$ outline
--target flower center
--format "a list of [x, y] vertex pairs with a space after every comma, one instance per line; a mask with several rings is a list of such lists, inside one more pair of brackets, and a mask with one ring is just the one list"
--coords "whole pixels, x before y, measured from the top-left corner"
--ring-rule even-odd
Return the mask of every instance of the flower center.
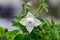
[[33, 24], [34, 20], [33, 18], [27, 18], [27, 23], [31, 24], [29, 25]]
[[32, 24], [32, 21], [28, 21], [29, 24]]

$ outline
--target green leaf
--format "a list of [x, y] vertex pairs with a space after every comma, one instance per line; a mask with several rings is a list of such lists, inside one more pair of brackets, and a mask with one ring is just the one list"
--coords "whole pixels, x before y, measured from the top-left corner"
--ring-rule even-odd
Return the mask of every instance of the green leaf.
[[38, 18], [42, 23], [45, 23], [45, 20], [41, 18], [40, 19]]
[[24, 36], [26, 35], [23, 34], [19, 34], [13, 39], [16, 40], [24, 40]]
[[5, 33], [8, 32], [8, 29], [5, 29]]
[[15, 36], [20, 32], [17, 30], [13, 30], [15, 31], [10, 31], [5, 34], [8, 40], [14, 40]]
[[12, 21], [12, 26], [18, 26], [18, 22], [14, 21]]
[[5, 34], [11, 35], [12, 35], [12, 36], [17, 34], [19, 31], [17, 30], [13, 30], [15, 31], [10, 31]]
[[55, 25], [55, 23], [53, 19], [51, 21], [52, 25]]
[[55, 28], [56, 30], [57, 26], [52, 18], [51, 22], [51, 26], [54, 30]]
[[17, 16], [14, 17], [19, 21], [23, 18], [25, 17], [25, 13], [22, 13]]
[[4, 35], [5, 33], [5, 29], [4, 28], [0, 26], [0, 34]]
[[24, 27], [23, 25], [19, 23], [21, 25], [19, 26], [22, 31], [24, 32], [28, 32], [25, 25]]

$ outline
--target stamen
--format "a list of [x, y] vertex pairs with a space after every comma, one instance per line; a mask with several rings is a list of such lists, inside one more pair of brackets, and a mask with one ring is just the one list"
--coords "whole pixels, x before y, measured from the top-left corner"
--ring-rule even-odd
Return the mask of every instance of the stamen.
[[32, 24], [32, 21], [28, 21], [29, 24]]

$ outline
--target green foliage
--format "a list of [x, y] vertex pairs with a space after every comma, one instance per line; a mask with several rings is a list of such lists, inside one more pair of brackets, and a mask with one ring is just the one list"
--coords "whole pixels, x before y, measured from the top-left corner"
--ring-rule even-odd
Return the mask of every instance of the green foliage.
[[3, 35], [5, 34], [5, 30], [1, 25], [0, 27], [0, 34]]
[[24, 33], [22, 34], [18, 34], [15, 38], [14, 40], [27, 40], [28, 34], [29, 33]]
[[48, 10], [49, 7], [47, 3], [48, 0], [40, 0], [39, 6], [37, 10], [35, 11], [37, 12], [34, 12], [35, 17], [39, 18], [38, 17], [43, 15], [41, 14], [45, 11], [47, 14]]
[[[33, 31], [29, 34], [25, 26], [24, 26], [18, 22], [14, 21], [12, 22], [13, 26], [15, 26], [19, 28], [19, 30], [11, 31], [9, 31], [5, 32], [5, 35], [2, 36], [2, 40], [59, 40], [59, 35], [57, 31], [56, 32], [56, 28], [59, 27], [57, 25], [59, 24], [54, 24], [56, 23], [52, 20], [50, 23], [47, 19], [47, 21], [42, 19], [39, 20], [43, 23], [33, 29]], [[4, 32], [4, 28], [0, 28], [1, 32], [2, 31]], [[21, 31], [20, 32], [20, 30], [21, 30]], [[2, 30], [1, 30], [1, 29], [2, 29]]]
[[10, 31], [6, 33], [4, 33], [6, 34], [2, 36], [2, 40], [14, 40], [14, 37], [20, 32], [17, 30], [13, 31]]

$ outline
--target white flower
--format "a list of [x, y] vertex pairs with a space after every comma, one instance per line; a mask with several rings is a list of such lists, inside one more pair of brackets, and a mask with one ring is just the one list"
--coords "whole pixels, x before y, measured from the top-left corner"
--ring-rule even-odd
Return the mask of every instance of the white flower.
[[19, 22], [23, 25], [26, 26], [26, 27], [30, 34], [30, 32], [34, 29], [32, 28], [36, 27], [41, 24], [40, 20], [39, 20], [35, 18], [34, 17], [29, 11], [28, 14], [27, 13], [26, 18], [24, 18]]

